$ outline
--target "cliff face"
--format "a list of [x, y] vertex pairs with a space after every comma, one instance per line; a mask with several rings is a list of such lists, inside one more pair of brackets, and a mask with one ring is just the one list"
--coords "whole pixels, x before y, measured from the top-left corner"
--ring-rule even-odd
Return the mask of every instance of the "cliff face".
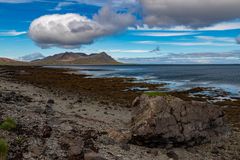
[[64, 52], [66, 53], [62, 53], [47, 57], [41, 60], [35, 61], [31, 63], [43, 65], [53, 65], [70, 64], [108, 64], [117, 64], [119, 63], [110, 56], [104, 52], [96, 54], [92, 54], [88, 55], [84, 53], [80, 53]]

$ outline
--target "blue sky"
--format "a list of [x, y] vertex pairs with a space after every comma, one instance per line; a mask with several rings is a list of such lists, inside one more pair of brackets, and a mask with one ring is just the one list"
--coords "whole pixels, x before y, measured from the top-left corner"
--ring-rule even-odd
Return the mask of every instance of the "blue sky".
[[[67, 51], [91, 53], [105, 51], [114, 57], [126, 62], [161, 63], [240, 63], [240, 44], [238, 44], [236, 39], [240, 34], [240, 13], [236, 13], [235, 7], [240, 9], [240, 3], [234, 0], [221, 0], [220, 4], [210, 4], [209, 11], [207, 7], [205, 14], [194, 13], [195, 8], [194, 4], [189, 4], [193, 17], [177, 15], [175, 7], [179, 8], [184, 7], [172, 1], [166, 4], [166, 8], [168, 7], [172, 9], [171, 14], [164, 10], [154, 10], [149, 1], [141, 0], [132, 0], [114, 1], [104, 0], [100, 1], [92, 0], [88, 1], [80, 0], [68, 0], [64, 1], [52, 0], [0, 0], [0, 57], [17, 58], [29, 54], [39, 52], [46, 56]], [[61, 32], [48, 36], [47, 30], [39, 30], [39, 24], [46, 25], [46, 17], [39, 19], [41, 17], [47, 15], [57, 15], [59, 16], [48, 16], [47, 18], [53, 20], [57, 23], [61, 23], [65, 24], [63, 15], [68, 15], [67, 19], [71, 18], [77, 21], [80, 20], [82, 24], [88, 23], [91, 27], [99, 32], [91, 32], [87, 35], [78, 30], [78, 37], [69, 37]], [[220, 18], [215, 18], [213, 11], [218, 12], [210, 9], [219, 7], [224, 15], [219, 15]], [[155, 5], [161, 6], [163, 0], [153, 0]], [[80, 22], [76, 24], [72, 23], [74, 27], [81, 26]], [[230, 8], [221, 8], [229, 3]], [[228, 16], [228, 10], [233, 12]], [[205, 18], [202, 16], [208, 16], [211, 18]], [[200, 0], [193, 0], [201, 3]], [[107, 6], [109, 9], [102, 9]], [[114, 20], [120, 13], [120, 16]], [[32, 23], [32, 29], [29, 28]], [[164, 17], [158, 16], [163, 14]], [[36, 23], [32, 22], [37, 19]], [[86, 19], [82, 19], [85, 15]], [[57, 18], [61, 20], [56, 21]]]

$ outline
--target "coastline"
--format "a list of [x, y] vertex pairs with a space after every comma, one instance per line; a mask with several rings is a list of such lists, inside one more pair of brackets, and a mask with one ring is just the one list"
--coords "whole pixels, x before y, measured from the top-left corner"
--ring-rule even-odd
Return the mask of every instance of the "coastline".
[[[240, 111], [239, 107], [225, 107], [227, 105], [221, 105], [225, 110], [225, 112], [229, 118], [230, 122], [234, 127], [233, 134], [224, 141], [189, 148], [153, 149], [130, 144], [130, 151], [127, 146], [122, 146], [118, 144], [112, 144], [104, 138], [105, 132], [112, 129], [120, 130], [124, 130], [131, 118], [131, 103], [135, 98], [143, 93], [143, 91], [126, 91], [126, 88], [139, 87], [146, 87], [153, 90], [159, 87], [165, 87], [162, 85], [139, 83], [132, 83], [133, 79], [123, 78], [86, 78], [86, 75], [78, 75], [66, 73], [70, 70], [60, 69], [54, 69], [35, 67], [9, 67], [1, 66], [0, 69], [1, 94], [7, 94], [11, 93], [17, 98], [9, 102], [2, 102], [1, 112], [4, 117], [11, 116], [19, 123], [25, 127], [24, 133], [19, 135], [20, 130], [10, 134], [6, 132], [1, 133], [1, 137], [5, 137], [10, 141], [11, 145], [17, 145], [13, 137], [26, 136], [27, 141], [33, 142], [36, 136], [39, 143], [33, 143], [33, 146], [28, 146], [28, 151], [24, 150], [24, 144], [21, 145], [19, 152], [24, 151], [23, 157], [28, 157], [49, 156], [53, 156], [51, 152], [56, 152], [58, 156], [62, 154], [66, 156], [65, 149], [56, 150], [59, 148], [53, 145], [61, 136], [71, 142], [74, 147], [81, 147], [74, 143], [76, 137], [82, 137], [94, 141], [100, 153], [109, 159], [144, 159], [142, 160], [160, 159], [167, 160], [171, 158], [166, 154], [172, 151], [178, 155], [179, 159], [214, 159], [222, 156], [233, 159], [239, 156], [240, 146], [239, 123], [238, 119]], [[37, 133], [48, 126], [52, 128], [51, 136], [46, 139]], [[48, 105], [49, 100], [53, 100], [51, 112], [43, 115], [41, 110]], [[178, 93], [168, 93], [184, 99], [191, 100], [186, 98], [187, 93]], [[217, 154], [213, 152], [216, 148], [220, 148], [223, 146], [227, 148], [219, 149]], [[43, 146], [49, 148], [49, 151], [43, 153]], [[90, 149], [94, 148], [93, 142], [89, 142]], [[28, 129], [33, 134], [27, 135], [25, 133]], [[33, 125], [38, 126], [31, 131]], [[61, 139], [63, 145], [63, 147], [65, 142]], [[28, 103], [28, 98], [32, 99]], [[198, 99], [203, 101], [207, 99]], [[9, 151], [13, 153], [14, 149]], [[95, 136], [99, 138], [94, 139]]]

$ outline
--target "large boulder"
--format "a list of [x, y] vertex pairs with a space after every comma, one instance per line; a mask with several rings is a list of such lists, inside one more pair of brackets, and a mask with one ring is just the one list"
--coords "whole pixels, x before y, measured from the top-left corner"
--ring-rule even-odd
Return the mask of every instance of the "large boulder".
[[194, 101], [190, 102], [184, 101], [178, 98], [170, 96], [158, 96], [154, 97], [143, 95], [133, 101], [133, 106], [135, 109], [131, 124], [132, 137], [131, 142], [140, 145], [147, 145], [151, 147], [158, 146], [163, 146], [163, 147], [168, 145], [173, 146], [186, 145], [188, 146], [201, 144], [209, 141], [213, 138], [219, 135], [226, 133], [227, 129], [224, 122], [224, 114], [218, 107], [208, 103], [198, 102]]

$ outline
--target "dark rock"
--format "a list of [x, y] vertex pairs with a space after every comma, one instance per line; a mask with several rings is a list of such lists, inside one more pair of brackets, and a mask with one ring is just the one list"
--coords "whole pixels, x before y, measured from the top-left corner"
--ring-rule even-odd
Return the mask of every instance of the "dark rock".
[[158, 156], [158, 150], [156, 149], [150, 149], [152, 150], [148, 150], [147, 153], [150, 154], [155, 155], [153, 156]]
[[108, 115], [108, 112], [104, 112], [105, 115]]
[[49, 138], [50, 137], [52, 132], [52, 128], [49, 126], [44, 126], [43, 129], [43, 133], [42, 137], [45, 138]]
[[98, 152], [99, 150], [99, 149], [95, 144], [96, 139], [97, 141], [98, 136], [98, 132], [94, 130], [87, 130], [83, 132], [81, 136], [83, 137], [84, 143], [84, 148], [88, 150], [89, 149], [95, 152]]
[[51, 115], [54, 113], [53, 108], [52, 110], [52, 106], [48, 105], [46, 105], [45, 109], [44, 114]]
[[123, 150], [128, 151], [130, 151], [131, 148], [130, 147], [128, 144], [121, 144], [120, 146]]
[[201, 144], [210, 141], [211, 139], [227, 132], [226, 127], [224, 123], [224, 113], [217, 107], [211, 104], [193, 101], [191, 102], [187, 102], [175, 97], [170, 96], [166, 96], [150, 97], [146, 95], [143, 95], [135, 100], [133, 104], [135, 107], [134, 115], [131, 123], [132, 137], [131, 142], [135, 144], [142, 145], [146, 145], [150, 147], [161, 146], [166, 146], [170, 144], [175, 146], [184, 145], [189, 146]]
[[172, 159], [174, 160], [178, 160], [179, 158], [177, 154], [173, 151], [169, 151], [168, 153], [167, 151], [167, 156]]
[[55, 103], [54, 100], [50, 99], [46, 102], [49, 104], [54, 104]]
[[219, 153], [219, 149], [217, 147], [213, 147], [211, 151], [212, 154], [218, 154]]
[[82, 103], [82, 99], [79, 99], [75, 102], [78, 103]]
[[15, 93], [17, 92], [11, 91], [13, 92], [9, 92], [1, 93], [0, 100], [1, 103], [10, 104], [17, 104], [19, 105], [20, 103], [24, 105], [24, 104], [28, 102], [32, 102], [32, 98]]
[[115, 143], [115, 141], [111, 138], [105, 135], [101, 136], [99, 140], [102, 144], [107, 145], [114, 145]]

